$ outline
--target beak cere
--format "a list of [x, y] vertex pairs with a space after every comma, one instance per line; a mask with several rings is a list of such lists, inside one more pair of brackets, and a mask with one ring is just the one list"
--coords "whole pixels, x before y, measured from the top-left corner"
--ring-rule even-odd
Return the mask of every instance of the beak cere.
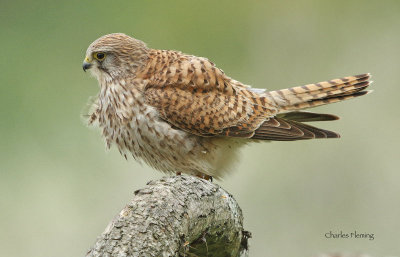
[[91, 68], [92, 64], [85, 61], [85, 63], [84, 61], [82, 66], [83, 70], [84, 71], [86, 72], [86, 70]]

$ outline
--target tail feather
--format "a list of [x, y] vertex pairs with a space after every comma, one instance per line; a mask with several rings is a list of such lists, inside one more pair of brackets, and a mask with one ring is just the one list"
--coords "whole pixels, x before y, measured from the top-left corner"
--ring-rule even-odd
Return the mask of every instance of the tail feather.
[[307, 101], [315, 99], [321, 99], [326, 98], [332, 96], [348, 95], [362, 90], [369, 86], [369, 81], [364, 81], [352, 85], [348, 85], [332, 86], [331, 88], [327, 89], [326, 89], [321, 92], [313, 93], [315, 92], [309, 92], [298, 94], [294, 96], [301, 101]]
[[370, 73], [355, 76], [351, 76], [313, 84], [274, 91], [268, 93], [274, 100], [278, 106], [278, 114], [274, 117], [264, 122], [259, 128], [254, 131], [252, 139], [265, 140], [288, 141], [318, 138], [340, 138], [339, 134], [335, 132], [311, 126], [302, 122], [324, 121], [337, 120], [339, 117], [329, 114], [322, 114], [300, 111], [298, 110], [342, 101], [358, 97], [366, 94], [370, 92], [365, 90], [370, 84]]
[[370, 73], [352, 76], [302, 86], [268, 92], [279, 106], [279, 112], [282, 113], [293, 110], [304, 109], [337, 102], [350, 99], [369, 93], [371, 91], [363, 91], [372, 83], [368, 80], [371, 78]]

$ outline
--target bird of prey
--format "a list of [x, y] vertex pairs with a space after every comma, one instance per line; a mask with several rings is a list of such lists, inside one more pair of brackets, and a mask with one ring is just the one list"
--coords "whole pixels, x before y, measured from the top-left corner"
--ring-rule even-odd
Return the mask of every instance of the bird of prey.
[[306, 112], [301, 110], [308, 108], [337, 102], [361, 96], [371, 92], [365, 90], [370, 84], [370, 74], [364, 74], [279, 90], [271, 91], [251, 87], [229, 77], [211, 61], [206, 58], [185, 54], [179, 51], [151, 49], [143, 42], [121, 33], [115, 33], [100, 37], [88, 47], [83, 64], [83, 71], [89, 70], [99, 83], [100, 91], [93, 103], [89, 115], [89, 124], [100, 127], [107, 146], [115, 143], [123, 156], [131, 155], [138, 160], [142, 160], [157, 170], [168, 173], [174, 172], [178, 174], [184, 173], [207, 178], [212, 177], [220, 179], [238, 158], [238, 148], [251, 142], [268, 141], [289, 141], [319, 138], [338, 138], [340, 134], [312, 126], [303, 122], [324, 121], [339, 119], [336, 115]]

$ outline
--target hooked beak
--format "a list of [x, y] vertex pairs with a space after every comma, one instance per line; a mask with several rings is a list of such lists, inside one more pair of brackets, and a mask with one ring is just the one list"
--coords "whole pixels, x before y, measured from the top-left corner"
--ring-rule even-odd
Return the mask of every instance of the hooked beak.
[[91, 63], [83, 62], [82, 68], [84, 69], [82, 70], [86, 72], [86, 70], [91, 68], [92, 64]]
[[82, 65], [83, 71], [86, 72], [86, 70], [90, 69], [92, 66], [92, 64], [88, 57], [86, 57]]

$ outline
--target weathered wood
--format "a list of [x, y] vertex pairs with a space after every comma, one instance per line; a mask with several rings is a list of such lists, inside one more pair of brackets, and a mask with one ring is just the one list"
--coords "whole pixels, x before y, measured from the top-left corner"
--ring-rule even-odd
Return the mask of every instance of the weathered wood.
[[242, 211], [232, 196], [219, 186], [211, 182], [196, 177], [183, 175], [181, 176], [165, 177], [159, 180], [149, 182], [145, 188], [136, 191], [132, 200], [111, 222], [106, 229], [98, 238], [96, 243], [87, 253], [86, 257], [121, 257], [136, 256], [140, 257], [155, 256], [185, 256], [232, 257], [248, 256], [248, 240], [250, 233], [243, 230], [243, 220]]

